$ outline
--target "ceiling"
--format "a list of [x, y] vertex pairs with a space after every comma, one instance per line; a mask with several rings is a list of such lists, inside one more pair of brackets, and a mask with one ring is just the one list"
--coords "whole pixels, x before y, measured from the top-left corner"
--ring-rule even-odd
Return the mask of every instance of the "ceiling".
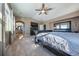
[[41, 8], [42, 3], [12, 3], [10, 4], [13, 9], [15, 16], [23, 17], [27, 17], [40, 21], [49, 21], [47, 20], [53, 19], [57, 17], [65, 15], [79, 10], [79, 4], [77, 3], [45, 3], [48, 7], [49, 8], [55, 8], [52, 10], [48, 11], [48, 15], [43, 14], [39, 15], [38, 16], [39, 12], [40, 11], [35, 11], [35, 9], [37, 9]]

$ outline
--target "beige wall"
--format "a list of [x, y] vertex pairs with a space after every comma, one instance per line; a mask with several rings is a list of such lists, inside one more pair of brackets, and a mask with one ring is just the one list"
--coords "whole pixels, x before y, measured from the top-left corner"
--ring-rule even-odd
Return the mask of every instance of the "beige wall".
[[79, 31], [79, 16], [78, 18], [72, 19], [71, 26], [72, 31]]
[[46, 30], [52, 30], [53, 28], [53, 23], [51, 22], [46, 22], [43, 24], [46, 24]]

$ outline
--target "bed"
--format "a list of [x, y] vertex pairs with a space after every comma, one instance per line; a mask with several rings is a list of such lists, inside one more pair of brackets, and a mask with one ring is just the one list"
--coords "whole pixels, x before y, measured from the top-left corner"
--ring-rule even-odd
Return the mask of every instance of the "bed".
[[79, 56], [79, 33], [63, 32], [45, 32], [43, 33], [38, 33], [35, 38], [35, 42], [40, 43], [43, 45], [50, 46], [48, 47], [54, 48], [59, 51], [62, 51], [68, 54], [69, 55], [75, 56]]

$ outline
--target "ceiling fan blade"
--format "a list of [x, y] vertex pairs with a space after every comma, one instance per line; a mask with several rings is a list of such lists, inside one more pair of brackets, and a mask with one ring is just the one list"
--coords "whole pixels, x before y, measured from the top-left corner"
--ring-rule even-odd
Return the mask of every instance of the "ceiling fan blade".
[[41, 12], [40, 12], [39, 15], [43, 13]]
[[47, 16], [47, 12], [43, 12], [46, 14]]
[[41, 11], [41, 9], [34, 9], [37, 11]]
[[52, 8], [48, 8], [47, 10], [52, 10]]
[[42, 10], [45, 6], [45, 5], [43, 2], [42, 6]]

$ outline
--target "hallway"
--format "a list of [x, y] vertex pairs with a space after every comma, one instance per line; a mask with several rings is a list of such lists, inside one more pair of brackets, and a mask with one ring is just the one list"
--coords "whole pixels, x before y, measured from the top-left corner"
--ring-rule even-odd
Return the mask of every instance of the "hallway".
[[35, 37], [27, 37], [25, 40], [24, 38], [19, 40], [19, 39], [12, 44], [12, 45], [8, 47], [7, 51], [7, 55], [12, 56], [55, 56], [55, 55], [46, 49], [41, 46], [37, 45], [34, 44], [34, 40], [32, 39]]

